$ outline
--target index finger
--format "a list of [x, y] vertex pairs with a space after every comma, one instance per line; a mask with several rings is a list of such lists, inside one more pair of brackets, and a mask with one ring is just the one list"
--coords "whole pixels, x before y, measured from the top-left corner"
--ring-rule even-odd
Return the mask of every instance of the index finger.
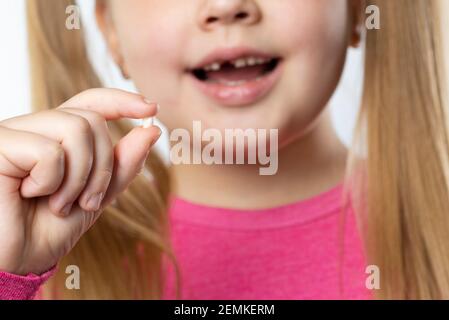
[[101, 115], [108, 121], [117, 120], [122, 118], [141, 119], [155, 116], [158, 110], [158, 105], [145, 99], [141, 95], [117, 89], [111, 89], [100, 88], [96, 89], [89, 89], [73, 97], [56, 109], [72, 108], [83, 109], [95, 112]]

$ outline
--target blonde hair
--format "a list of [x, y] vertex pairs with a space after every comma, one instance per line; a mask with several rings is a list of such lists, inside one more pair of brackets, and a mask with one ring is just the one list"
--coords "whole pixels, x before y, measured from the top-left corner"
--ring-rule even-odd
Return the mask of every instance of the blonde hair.
[[[94, 226], [80, 241], [71, 253], [60, 263], [57, 274], [44, 291], [43, 298], [70, 299], [160, 299], [162, 295], [165, 263], [173, 262], [179, 280], [179, 274], [170, 246], [168, 234], [167, 207], [170, 189], [170, 177], [167, 169], [157, 155], [152, 151], [145, 165], [153, 177], [152, 181], [142, 175], [138, 176], [126, 191], [118, 197], [115, 204], [108, 207]], [[28, 0], [28, 22], [31, 65], [33, 110], [38, 111], [56, 107], [71, 97], [84, 90], [102, 86], [87, 57], [83, 34], [81, 30], [66, 30], [65, 25], [65, 8], [70, 5], [74, 5], [76, 1], [68, 0], [49, 1], [43, 0]], [[69, 264], [80, 267], [82, 284], [81, 290], [65, 290], [66, 268]], [[113, 141], [116, 142], [132, 129], [132, 124], [127, 120], [108, 123]]]
[[441, 11], [438, 0], [369, 0], [368, 4], [377, 5], [381, 13], [381, 30], [367, 31], [364, 90], [360, 116], [358, 139], [366, 138], [367, 156], [361, 181], [355, 184], [357, 191], [362, 189], [364, 194], [357, 211], [363, 226], [362, 233], [366, 241], [368, 264], [378, 266], [381, 273], [381, 287], [377, 294], [378, 298], [409, 299], [449, 299], [449, 212], [448, 157], [449, 153], [447, 99], [444, 70], [440, 15]]
[[[381, 271], [381, 288], [377, 293], [378, 298], [416, 299], [449, 298], [449, 190], [447, 170], [449, 149], [446, 102], [443, 84], [441, 38], [437, 0], [368, 0], [367, 3], [377, 5], [382, 13], [381, 30], [367, 32], [364, 92], [359, 125], [359, 138], [366, 139], [368, 156], [363, 163], [363, 174], [357, 174], [352, 193], [359, 196], [357, 212], [362, 223], [362, 234], [366, 242], [368, 264], [378, 265]], [[155, 184], [139, 176], [130, 188], [119, 197], [117, 207], [108, 207], [101, 219], [82, 239], [61, 265], [61, 270], [52, 284], [52, 288], [62, 288], [65, 280], [64, 268], [65, 264], [76, 264], [84, 271], [82, 291], [71, 292], [64, 290], [57, 292], [50, 291], [50, 298], [145, 298], [156, 299], [161, 296], [163, 268], [162, 257], [164, 253], [173, 259], [168, 240], [166, 215], [170, 177], [159, 159], [153, 153], [146, 167], [155, 175]], [[54, 107], [83, 90], [102, 86], [88, 61], [82, 31], [68, 31], [62, 27], [65, 22], [65, 8], [75, 1], [61, 0], [50, 3], [44, 0], [28, 0], [34, 102], [35, 110]], [[122, 121], [110, 124], [114, 136], [117, 140], [131, 128], [129, 123]], [[143, 260], [137, 248], [141, 243], [144, 250]]]

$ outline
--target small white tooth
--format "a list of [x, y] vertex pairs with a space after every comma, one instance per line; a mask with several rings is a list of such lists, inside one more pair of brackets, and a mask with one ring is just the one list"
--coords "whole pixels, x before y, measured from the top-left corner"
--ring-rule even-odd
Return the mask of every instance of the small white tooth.
[[214, 71], [219, 71], [221, 68], [221, 64], [219, 63], [215, 63], [211, 65], [211, 70]]
[[263, 64], [267, 61], [263, 58], [257, 58], [256, 60], [256, 64]]
[[252, 57], [251, 57], [246, 60], [248, 61], [246, 61], [249, 66], [253, 66], [256, 65], [257, 61], [256, 58]]
[[233, 63], [236, 68], [242, 68], [247, 66], [247, 61], [244, 59], [239, 59], [235, 61], [233, 62], [235, 63]]
[[142, 120], [142, 127], [145, 129], [152, 128], [150, 127], [154, 126], [154, 118], [150, 117], [152, 118], [146, 118]]

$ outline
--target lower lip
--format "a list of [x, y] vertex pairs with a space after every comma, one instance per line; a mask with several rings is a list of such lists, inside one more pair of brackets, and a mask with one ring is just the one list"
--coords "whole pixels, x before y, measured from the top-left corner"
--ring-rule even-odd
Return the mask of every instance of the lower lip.
[[191, 75], [196, 85], [203, 94], [222, 105], [233, 107], [237, 107], [254, 104], [269, 94], [276, 84], [280, 76], [282, 67], [282, 61], [280, 61], [274, 71], [257, 80], [253, 80], [234, 86], [229, 86], [224, 84], [212, 83], [198, 80], [195, 76]]

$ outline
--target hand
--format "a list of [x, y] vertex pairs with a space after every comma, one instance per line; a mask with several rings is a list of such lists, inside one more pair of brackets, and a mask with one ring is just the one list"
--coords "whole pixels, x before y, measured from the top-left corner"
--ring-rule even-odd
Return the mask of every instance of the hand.
[[139, 95], [111, 89], [91, 89], [74, 97], [56, 109], [41, 112], [10, 119], [0, 122], [0, 271], [21, 275], [45, 273], [73, 248], [80, 238], [96, 222], [104, 208], [126, 189], [143, 167], [151, 147], [158, 139], [161, 131], [158, 127], [144, 128], [135, 128], [114, 147], [111, 141], [107, 121], [123, 118], [141, 119], [154, 116], [157, 112], [157, 105], [148, 103]]

